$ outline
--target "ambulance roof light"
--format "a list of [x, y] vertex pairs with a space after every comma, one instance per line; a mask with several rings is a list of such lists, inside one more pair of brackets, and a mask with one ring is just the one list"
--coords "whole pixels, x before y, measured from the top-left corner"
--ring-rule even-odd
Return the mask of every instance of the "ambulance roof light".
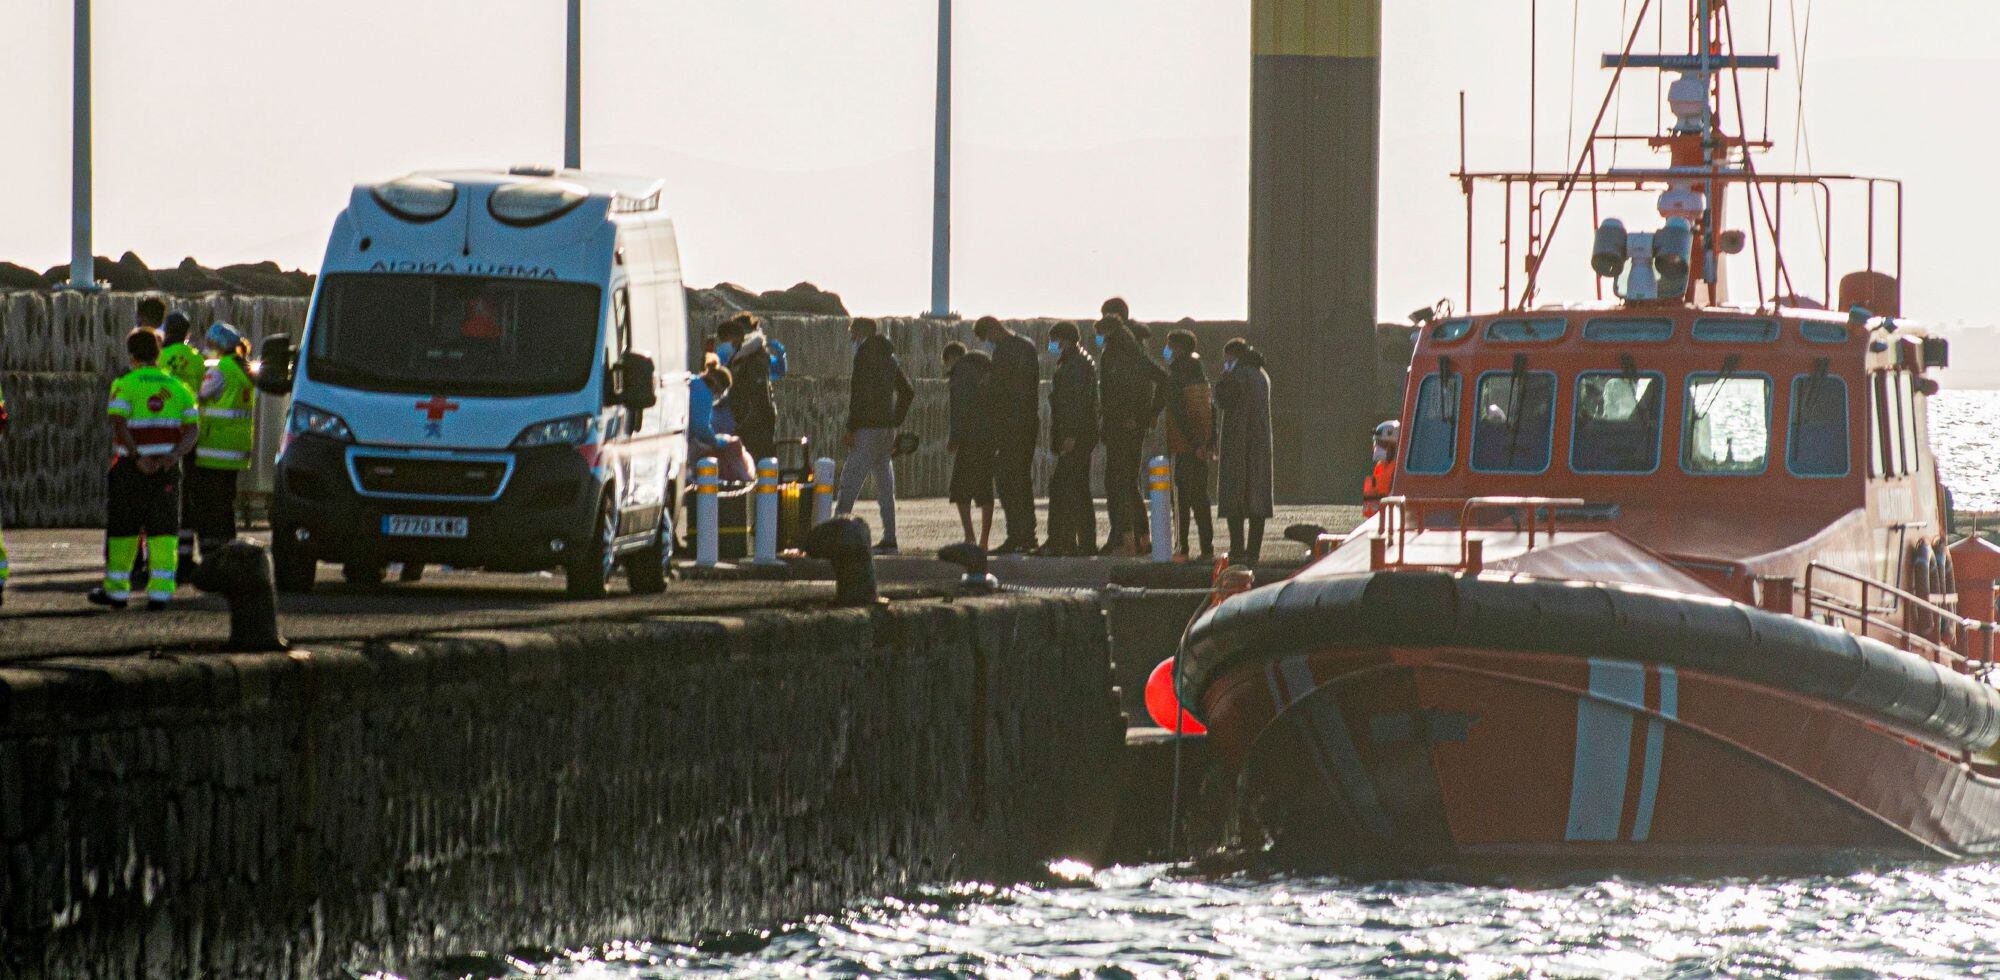
[[542, 224], [567, 214], [585, 201], [589, 195], [585, 189], [573, 183], [550, 179], [544, 179], [506, 185], [495, 189], [489, 199], [489, 210], [493, 217], [505, 224], [523, 226]]
[[372, 195], [379, 205], [397, 217], [409, 222], [422, 223], [433, 221], [450, 212], [455, 205], [457, 194], [457, 186], [446, 181], [428, 177], [409, 176], [374, 185]]

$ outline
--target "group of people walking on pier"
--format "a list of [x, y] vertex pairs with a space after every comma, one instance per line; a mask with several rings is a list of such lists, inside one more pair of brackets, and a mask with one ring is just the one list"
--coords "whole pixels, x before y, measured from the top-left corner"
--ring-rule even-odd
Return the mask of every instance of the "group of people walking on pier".
[[[1215, 557], [1214, 514], [1226, 522], [1231, 560], [1256, 562], [1273, 505], [1269, 380], [1259, 351], [1240, 337], [1226, 343], [1220, 372], [1211, 378], [1191, 330], [1173, 330], [1155, 355], [1148, 328], [1131, 320], [1127, 302], [1113, 297], [1088, 329], [1070, 321], [1054, 323], [1042, 338], [1027, 336], [994, 317], [981, 317], [973, 326], [974, 345], [953, 340], [942, 351], [949, 402], [950, 501], [956, 506], [965, 541], [989, 547], [997, 504], [1005, 534], [993, 553], [1063, 556], [1144, 554], [1152, 549], [1150, 525], [1141, 490], [1147, 446], [1164, 446], [1172, 461], [1176, 557]], [[771, 380], [783, 376], [783, 346], [767, 337], [757, 316], [743, 312], [723, 323], [691, 384], [690, 454], [717, 458], [723, 479], [750, 480], [754, 461], [776, 453], [776, 405]], [[898, 551], [894, 457], [911, 448], [915, 436], [900, 432], [916, 400], [916, 390], [877, 321], [862, 316], [849, 322], [852, 363], [835, 514], [848, 516], [872, 479], [882, 524], [877, 553]], [[1051, 454], [1046, 537], [1041, 536], [1033, 475], [1038, 449]], [[1093, 462], [1100, 449], [1109, 528], [1100, 542], [1092, 484]], [[1053, 361], [1044, 431], [1041, 383], [1045, 357]]]

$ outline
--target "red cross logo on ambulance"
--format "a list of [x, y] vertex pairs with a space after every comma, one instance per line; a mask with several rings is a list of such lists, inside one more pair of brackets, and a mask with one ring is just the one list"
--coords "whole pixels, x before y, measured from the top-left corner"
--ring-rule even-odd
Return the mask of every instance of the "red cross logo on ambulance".
[[425, 438], [442, 439], [442, 421], [446, 413], [459, 409], [460, 405], [440, 395], [435, 395], [426, 401], [415, 403], [415, 408], [426, 414]]

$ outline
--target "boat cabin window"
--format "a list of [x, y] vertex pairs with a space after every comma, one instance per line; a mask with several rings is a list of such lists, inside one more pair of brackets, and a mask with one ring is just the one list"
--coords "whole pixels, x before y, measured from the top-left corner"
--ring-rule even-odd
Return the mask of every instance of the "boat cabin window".
[[1884, 371], [1873, 374], [1871, 388], [1871, 460], [1874, 464], [1873, 474], [1882, 477], [1895, 477], [1903, 474], [1898, 436], [1901, 425], [1896, 412], [1889, 372]]
[[1464, 339], [1472, 332], [1473, 320], [1460, 318], [1441, 321], [1432, 330], [1432, 342], [1452, 342]]
[[1899, 396], [1899, 387], [1894, 376], [1897, 372], [1883, 372], [1880, 376], [1880, 392], [1884, 406], [1883, 417], [1882, 446], [1886, 464], [1885, 471], [1889, 476], [1904, 476], [1912, 472], [1903, 438], [1905, 429], [1904, 414], [1907, 405]]
[[1485, 330], [1485, 338], [1490, 341], [1509, 342], [1547, 342], [1561, 339], [1567, 333], [1568, 321], [1563, 317], [1539, 317], [1535, 318], [1512, 318], [1493, 320]]
[[1752, 475], [1762, 473], [1767, 466], [1770, 422], [1771, 380], [1763, 376], [1710, 373], [1689, 374], [1685, 394], [1681, 462], [1685, 470], [1695, 475]]
[[1555, 373], [1543, 371], [1521, 372], [1490, 372], [1481, 376], [1478, 382], [1471, 465], [1473, 471], [1496, 473], [1541, 473], [1550, 465], [1556, 383]]
[[1585, 341], [1602, 342], [1663, 342], [1671, 339], [1674, 325], [1670, 318], [1595, 318], [1587, 322], [1582, 330]]
[[1764, 343], [1776, 341], [1779, 334], [1778, 321], [1767, 319], [1715, 318], [1698, 318], [1693, 324], [1691, 334], [1694, 340], [1705, 342]]
[[1915, 473], [1922, 467], [1920, 455], [1922, 443], [1919, 437], [1912, 372], [1898, 369], [1895, 373], [1897, 396], [1903, 422], [1902, 442], [1905, 473]]
[[1847, 324], [1818, 321], [1803, 321], [1799, 323], [1800, 336], [1808, 342], [1826, 344], [1842, 344], [1848, 342], [1850, 335]]
[[1599, 371], [1582, 373], [1578, 378], [1573, 420], [1570, 465], [1572, 472], [1595, 474], [1641, 474], [1653, 472], [1658, 467], [1662, 429], [1662, 405], [1665, 389], [1664, 377], [1657, 373], [1631, 373]]
[[1880, 373], [1871, 377], [1868, 387], [1869, 459], [1869, 477], [1881, 477], [1887, 475], [1884, 465], [1886, 457], [1883, 451], [1882, 436], [1884, 429], [1881, 419], [1881, 413], [1884, 409], [1881, 393], [1882, 379]]
[[1811, 477], [1842, 477], [1849, 473], [1848, 387], [1843, 378], [1827, 374], [1803, 374], [1795, 377], [1791, 387], [1790, 420], [1787, 442], [1787, 467], [1793, 475]]
[[1405, 470], [1418, 474], [1442, 474], [1451, 470], [1455, 462], [1462, 375], [1453, 374], [1441, 380], [1439, 374], [1431, 373], [1420, 382], [1405, 454]]

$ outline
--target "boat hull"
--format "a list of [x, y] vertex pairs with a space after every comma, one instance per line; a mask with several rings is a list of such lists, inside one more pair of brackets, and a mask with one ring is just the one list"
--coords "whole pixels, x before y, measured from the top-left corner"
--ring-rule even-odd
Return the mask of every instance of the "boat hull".
[[[1795, 685], [1767, 664], [1778, 653], [1756, 612], [1721, 607], [1767, 645], [1735, 648], [1720, 639], [1691, 653], [1684, 633], [1658, 637], [1658, 658], [1638, 657], [1630, 630], [1590, 632], [1553, 620], [1550, 633], [1492, 628], [1524, 642], [1465, 642], [1477, 629], [1457, 629], [1405, 604], [1372, 628], [1361, 588], [1315, 587], [1252, 603], [1198, 626], [1191, 645], [1200, 684], [1194, 693], [1219, 761], [1235, 775], [1238, 839], [1286, 867], [1386, 873], [1444, 867], [1473, 869], [1818, 867], [1914, 857], [1953, 858], [1992, 851], [2000, 841], [2000, 783], [1975, 768], [1971, 753], [1988, 739], [1983, 698], [1962, 675], [1929, 674], [1927, 662], [1885, 664], [1880, 651], [1858, 648], [1820, 664], [1876, 663], [1838, 696], [1802, 665]], [[1469, 623], [1498, 624], [1493, 611], [1525, 598], [1508, 583], [1483, 582], [1451, 592], [1454, 614]], [[1455, 643], [1367, 642], [1359, 636], [1453, 636]], [[1637, 600], [1670, 605], [1680, 600], [1655, 592]], [[1932, 700], [1923, 712], [1907, 706], [1919, 693]], [[1689, 619], [1720, 606], [1699, 599]], [[1894, 700], [1895, 712], [1864, 707]]]
[[1219, 757], [1242, 773], [1239, 815], [1251, 837], [1269, 841], [1273, 858], [1287, 866], [1361, 870], [1434, 867], [1659, 867], [1772, 865], [1911, 857], [1950, 858], [1991, 849], [2000, 836], [2000, 784], [1978, 775], [1952, 752], [1810, 699], [1672, 666], [1476, 649], [1382, 649], [1300, 653], [1244, 665], [1213, 685], [1208, 711]]

